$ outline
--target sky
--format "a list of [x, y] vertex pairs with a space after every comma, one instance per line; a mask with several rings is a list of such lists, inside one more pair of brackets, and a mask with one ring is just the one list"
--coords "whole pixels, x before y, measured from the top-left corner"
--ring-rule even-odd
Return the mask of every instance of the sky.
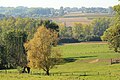
[[118, 0], [0, 0], [0, 6], [7, 7], [15, 7], [19, 6], [32, 7], [43, 7], [44, 8], [49, 7], [58, 9], [59, 8], [62, 6], [65, 7], [80, 7], [78, 8], [83, 7], [102, 7], [106, 8], [110, 6], [113, 6], [119, 3]]

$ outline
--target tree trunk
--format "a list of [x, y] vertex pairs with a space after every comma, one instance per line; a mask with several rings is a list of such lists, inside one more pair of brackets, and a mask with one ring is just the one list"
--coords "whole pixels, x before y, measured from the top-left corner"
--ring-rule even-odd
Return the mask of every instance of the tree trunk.
[[118, 52], [118, 49], [116, 48], [113, 50], [116, 52]]
[[47, 70], [46, 72], [46, 76], [47, 74], [49, 77], [50, 73], [49, 75], [49, 70]]

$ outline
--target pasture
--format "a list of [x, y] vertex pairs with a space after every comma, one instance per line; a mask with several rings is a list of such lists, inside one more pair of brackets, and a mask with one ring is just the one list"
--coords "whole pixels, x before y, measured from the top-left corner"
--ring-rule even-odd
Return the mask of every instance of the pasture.
[[70, 26], [74, 26], [74, 23], [78, 22], [84, 24], [88, 24], [93, 20], [89, 20], [85, 17], [73, 17], [65, 18], [59, 17], [61, 18], [52, 18], [53, 21], [57, 23], [62, 23], [66, 25], [67, 27]]
[[112, 17], [114, 16], [107, 13], [81, 13], [77, 12], [75, 13], [69, 13], [63, 16], [63, 17], [49, 18], [52, 20], [57, 23], [65, 23], [67, 27], [68, 26], [74, 26], [74, 23], [79, 22], [83, 24], [90, 24], [94, 19], [106, 17]]
[[51, 73], [50, 76], [45, 76], [43, 71], [41, 70], [35, 70], [35, 69], [29, 74], [19, 74], [17, 70], [18, 69], [6, 70], [1, 70], [0, 73], [0, 80], [9, 80], [7, 79], [14, 80], [120, 80], [120, 64], [115, 64], [111, 65], [110, 63], [110, 59], [117, 58], [115, 59], [119, 59], [120, 57], [120, 53], [116, 53], [111, 50], [109, 50], [108, 45], [105, 43], [80, 43], [78, 44], [66, 44], [60, 45], [57, 47], [61, 49], [61, 51], [62, 57], [65, 61], [59, 65], [55, 66], [55, 68], [51, 69], [50, 72]]

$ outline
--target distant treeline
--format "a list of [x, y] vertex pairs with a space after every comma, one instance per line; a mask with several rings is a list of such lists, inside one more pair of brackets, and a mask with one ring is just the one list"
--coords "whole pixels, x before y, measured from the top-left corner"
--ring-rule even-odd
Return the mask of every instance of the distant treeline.
[[112, 7], [107, 8], [97, 7], [93, 7], [89, 8], [83, 7], [79, 8], [75, 7], [72, 8], [68, 7], [62, 8], [64, 7], [60, 7], [60, 9], [48, 8], [40, 8], [42, 7], [35, 8], [31, 8], [21, 6], [17, 7], [0, 7], [0, 14], [5, 14], [3, 15], [16, 17], [20, 16], [18, 17], [24, 17], [22, 18], [27, 17], [35, 18], [42, 17], [53, 17], [64, 16], [62, 15], [67, 14], [73, 12], [88, 13], [104, 13], [113, 14], [114, 13], [112, 9]]
[[112, 23], [113, 22], [111, 18], [99, 18], [94, 20], [90, 23], [92, 24], [82, 24], [78, 22], [73, 24], [75, 25], [74, 26], [68, 27], [65, 26], [65, 24], [60, 24], [59, 33], [61, 41], [60, 39], [60, 41], [66, 43], [74, 42], [78, 42], [79, 40], [79, 42], [84, 41], [101, 41], [101, 37], [103, 34], [105, 30], [106, 32], [106, 29], [108, 29]]

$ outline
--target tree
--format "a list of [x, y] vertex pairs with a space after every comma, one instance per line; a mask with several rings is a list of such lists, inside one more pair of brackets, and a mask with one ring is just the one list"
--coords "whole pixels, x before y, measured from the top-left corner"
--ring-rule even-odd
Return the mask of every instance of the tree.
[[101, 40], [100, 37], [101, 36], [102, 36], [105, 30], [108, 29], [111, 22], [112, 21], [108, 18], [100, 18], [93, 20], [92, 24], [93, 30], [93, 35], [95, 36], [96, 40]]
[[73, 31], [73, 36], [74, 38], [80, 40], [78, 41], [83, 41], [84, 35], [83, 31], [84, 33], [83, 28], [83, 24], [79, 23], [75, 23], [75, 26], [73, 28], [72, 33]]
[[114, 18], [113, 17], [113, 22], [110, 28], [109, 28], [105, 31], [103, 37], [102, 35], [102, 40], [107, 41], [109, 45], [109, 47], [114, 49], [115, 52], [119, 52], [120, 50], [120, 5], [116, 5], [116, 7], [115, 5], [113, 9], [115, 10], [116, 14]]
[[88, 41], [92, 40], [93, 36], [92, 31], [93, 33], [93, 29], [91, 25], [89, 23], [88, 25], [84, 24], [83, 29], [84, 32], [83, 32], [85, 36], [84, 39], [84, 41]]
[[33, 39], [30, 40], [30, 41], [25, 44], [25, 45], [27, 52], [29, 63], [28, 65], [34, 68], [39, 68], [43, 69], [46, 73], [46, 75], [49, 75], [49, 70], [55, 66], [59, 61], [60, 54], [59, 53], [59, 52], [52, 48], [54, 46], [52, 45], [55, 40], [57, 40], [58, 35], [56, 31], [52, 31], [43, 26], [42, 26], [38, 28], [36, 33], [34, 35]]
[[7, 64], [7, 68], [16, 68], [17, 66], [21, 66], [21, 67], [25, 66], [27, 59], [26, 61], [26, 56], [25, 49], [23, 44], [24, 44], [25, 41], [26, 43], [27, 36], [25, 32], [19, 31], [11, 30], [7, 32], [4, 34], [4, 43], [6, 51], [6, 56]]
[[59, 35], [60, 39], [61, 37], [65, 37], [66, 29], [65, 25], [62, 23], [60, 24], [59, 25]]
[[4, 45], [0, 44], [0, 69], [5, 69], [7, 66], [7, 58], [6, 60], [7, 57], [5, 47]]
[[59, 25], [59, 37], [62, 38], [72, 38], [72, 27], [71, 26], [67, 27], [66, 26], [64, 22], [64, 24], [62, 23], [60, 24]]
[[40, 27], [43, 23], [43, 21], [39, 19], [26, 18], [16, 17], [18, 18], [10, 17], [9, 18], [5, 18], [1, 20], [0, 21], [0, 33], [3, 32], [1, 33], [7, 32], [7, 31], [12, 29], [13, 30], [18, 30], [18, 29], [22, 31], [26, 31], [26, 32], [28, 35], [27, 40], [28, 38], [28, 40], [32, 38], [38, 27], [39, 25]]
[[48, 29], [54, 30], [58, 32], [59, 32], [59, 26], [55, 23], [51, 21], [53, 20], [45, 20], [43, 23], [44, 26]]
[[63, 16], [64, 14], [64, 8], [61, 6], [59, 10], [59, 16]]

